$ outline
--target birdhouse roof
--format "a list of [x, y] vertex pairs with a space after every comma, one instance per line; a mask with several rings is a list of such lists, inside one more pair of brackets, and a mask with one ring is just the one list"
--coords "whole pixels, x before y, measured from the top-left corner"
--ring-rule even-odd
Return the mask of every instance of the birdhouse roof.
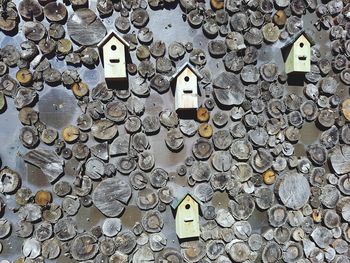
[[294, 43], [301, 35], [305, 35], [304, 36], [309, 42], [312, 47], [315, 43], [310, 35], [309, 35], [304, 29], [300, 31], [292, 36], [292, 38], [287, 41], [283, 47], [282, 45], [282, 49], [286, 48], [293, 44], [294, 44]]
[[124, 46], [128, 48], [130, 47], [129, 43], [125, 40], [119, 35], [114, 31], [112, 30], [110, 31], [109, 31], [107, 35], [97, 44], [97, 46], [99, 49], [103, 48], [104, 45], [113, 37], [117, 38]]
[[174, 198], [174, 199], [171, 204], [171, 206], [175, 211], [177, 208], [187, 196], [190, 196], [197, 204], [198, 202], [198, 204], [200, 208], [200, 204], [201, 204], [199, 200], [191, 194], [189, 193], [184, 194], [181, 198]]
[[181, 66], [173, 75], [171, 78], [171, 80], [175, 79], [176, 78], [182, 73], [185, 68], [189, 68], [198, 78], [198, 79], [202, 79], [203, 77], [192, 65], [187, 62]]

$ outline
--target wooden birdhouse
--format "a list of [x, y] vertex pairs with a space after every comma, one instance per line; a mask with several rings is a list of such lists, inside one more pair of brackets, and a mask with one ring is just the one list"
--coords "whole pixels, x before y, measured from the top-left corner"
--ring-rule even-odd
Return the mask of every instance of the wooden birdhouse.
[[178, 110], [197, 109], [198, 107], [198, 100], [199, 96], [198, 91], [198, 81], [202, 79], [202, 77], [200, 73], [189, 64], [185, 63], [172, 77], [172, 79], [175, 83], [175, 110], [178, 111]]
[[98, 45], [98, 47], [100, 54], [101, 60], [103, 64], [104, 68], [104, 72], [106, 81], [120, 81], [127, 80], [127, 75], [126, 58], [127, 53], [129, 50], [129, 45], [123, 38], [113, 31], [110, 31], [101, 41]]
[[176, 232], [179, 239], [195, 238], [200, 236], [199, 215], [200, 208], [199, 207], [199, 202], [190, 194], [186, 194], [182, 199], [173, 202], [172, 205], [173, 208], [176, 212], [175, 218], [176, 226]]
[[282, 47], [282, 53], [284, 58], [285, 64], [285, 72], [288, 74], [296, 72], [300, 72], [302, 73], [306, 72], [310, 72], [311, 68], [311, 47], [314, 43], [311, 37], [303, 30], [298, 33], [289, 41]]

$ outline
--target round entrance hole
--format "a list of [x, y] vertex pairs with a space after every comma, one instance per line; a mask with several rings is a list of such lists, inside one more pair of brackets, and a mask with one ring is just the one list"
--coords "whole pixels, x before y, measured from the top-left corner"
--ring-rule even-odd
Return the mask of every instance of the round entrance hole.
[[117, 47], [114, 45], [112, 45], [111, 48], [113, 51], [116, 50]]
[[190, 207], [190, 204], [186, 204], [185, 207], [186, 209], [190, 209], [191, 205]]
[[300, 44], [301, 49], [304, 45], [304, 43], [300, 43]]
[[189, 77], [187, 76], [185, 76], [184, 79], [187, 83], [189, 81]]

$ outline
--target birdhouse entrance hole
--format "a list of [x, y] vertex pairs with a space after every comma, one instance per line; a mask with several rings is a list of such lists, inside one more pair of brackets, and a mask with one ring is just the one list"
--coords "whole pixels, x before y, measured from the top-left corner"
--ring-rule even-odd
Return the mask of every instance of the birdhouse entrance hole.
[[114, 45], [112, 45], [111, 47], [111, 51], [112, 49], [113, 51], [117, 49], [118, 48]]
[[302, 43], [299, 44], [302, 49], [304, 45], [304, 44], [305, 43], [300, 42]]
[[190, 207], [190, 204], [186, 204], [185, 208], [188, 209], [190, 209], [191, 205]]
[[188, 76], [185, 76], [184, 79], [187, 83], [190, 79]]

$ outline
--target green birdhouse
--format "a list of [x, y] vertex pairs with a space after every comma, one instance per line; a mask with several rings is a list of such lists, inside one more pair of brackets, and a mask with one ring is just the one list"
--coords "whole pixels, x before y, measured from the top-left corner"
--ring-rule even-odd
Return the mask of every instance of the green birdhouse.
[[179, 239], [195, 238], [200, 236], [199, 215], [200, 208], [199, 207], [199, 202], [194, 199], [191, 194], [186, 194], [183, 198], [179, 200], [172, 203], [172, 207], [176, 210], [175, 220], [176, 224], [176, 232]]
[[282, 47], [282, 53], [284, 58], [285, 64], [285, 72], [288, 74], [296, 72], [297, 73], [303, 73], [310, 72], [311, 68], [311, 47], [314, 43], [311, 37], [303, 30], [298, 33], [289, 41]]

